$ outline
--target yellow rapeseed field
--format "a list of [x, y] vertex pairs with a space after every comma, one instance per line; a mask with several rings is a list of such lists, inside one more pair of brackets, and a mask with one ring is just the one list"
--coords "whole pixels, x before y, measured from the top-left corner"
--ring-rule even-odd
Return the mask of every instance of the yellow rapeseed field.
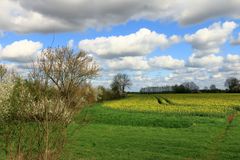
[[[141, 111], [169, 113], [185, 114], [202, 115], [227, 115], [225, 114], [234, 111], [233, 107], [240, 106], [240, 94], [166, 94], [150, 95], [130, 94], [127, 98], [123, 99], [104, 102], [104, 106], [116, 109], [124, 110]], [[163, 101], [160, 105], [157, 98], [159, 98]]]

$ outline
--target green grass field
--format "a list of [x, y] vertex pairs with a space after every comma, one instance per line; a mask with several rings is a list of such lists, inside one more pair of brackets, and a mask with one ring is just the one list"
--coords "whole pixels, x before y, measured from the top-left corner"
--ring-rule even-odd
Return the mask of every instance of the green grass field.
[[[240, 117], [238, 112], [240, 104], [240, 94], [167, 94], [163, 95], [130, 95], [126, 99], [110, 101], [95, 105], [86, 109], [78, 115], [68, 129], [68, 143], [66, 147], [66, 153], [62, 159], [76, 160], [80, 159], [87, 160], [163, 160], [169, 159], [174, 160], [192, 160], [199, 159], [203, 160], [240, 159]], [[233, 122], [229, 124], [226, 117], [233, 114], [235, 115]]]

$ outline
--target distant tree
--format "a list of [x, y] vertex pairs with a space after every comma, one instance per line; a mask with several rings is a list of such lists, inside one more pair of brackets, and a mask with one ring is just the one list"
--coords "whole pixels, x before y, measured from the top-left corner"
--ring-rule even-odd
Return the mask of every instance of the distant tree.
[[111, 84], [111, 88], [112, 90], [116, 95], [117, 96], [121, 97], [125, 96], [125, 90], [128, 86], [128, 89], [132, 84], [130, 79], [128, 75], [126, 74], [118, 73], [118, 74], [114, 76], [113, 81]]
[[0, 82], [2, 82], [5, 75], [6, 75], [7, 71], [7, 69], [5, 65], [0, 64]]
[[208, 87], [206, 86], [205, 85], [204, 90], [208, 90]]
[[187, 89], [188, 89], [192, 92], [196, 92], [200, 89], [199, 88], [194, 82], [185, 82], [181, 85], [183, 86]]
[[190, 90], [187, 88], [186, 88], [182, 85], [177, 85], [173, 86], [173, 88], [174, 92], [179, 93], [189, 93], [192, 91]]
[[212, 84], [210, 87], [211, 92], [212, 91], [217, 90], [217, 89], [216, 85]]
[[240, 90], [240, 84], [238, 79], [234, 77], [232, 77], [228, 78], [225, 82], [225, 86], [229, 89], [230, 92], [239, 92]]

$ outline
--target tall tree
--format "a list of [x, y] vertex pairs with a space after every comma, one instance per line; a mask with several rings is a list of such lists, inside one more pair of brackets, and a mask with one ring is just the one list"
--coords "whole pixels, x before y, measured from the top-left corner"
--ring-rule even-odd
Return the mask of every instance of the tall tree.
[[32, 73], [33, 79], [46, 83], [43, 85], [51, 85], [55, 86], [58, 90], [61, 96], [69, 100], [75, 98], [77, 91], [78, 93], [78, 88], [86, 84], [87, 80], [89, 80], [97, 76], [99, 71], [99, 66], [95, 63], [91, 57], [90, 57], [83, 51], [77, 52], [79, 53], [74, 53], [74, 51], [68, 47], [58, 48], [54, 49], [50, 48], [43, 50], [42, 54], [34, 68], [35, 69]]
[[198, 91], [199, 89], [199, 87], [193, 82], [185, 82], [181, 85], [183, 86], [187, 89], [191, 91]]
[[[66, 134], [66, 129], [69, 124], [73, 118], [74, 114], [78, 112], [92, 100], [95, 96], [91, 87], [88, 82], [90, 80], [98, 75], [99, 70], [99, 66], [94, 62], [93, 58], [89, 56], [83, 51], [76, 52], [68, 47], [61, 47], [59, 48], [52, 48], [44, 49], [41, 54], [36, 63], [33, 67], [28, 85], [31, 90], [31, 95], [33, 95], [36, 106], [31, 108], [39, 109], [40, 114], [34, 114], [33, 116], [43, 128], [43, 140], [45, 144], [44, 147], [44, 159], [49, 159], [49, 151], [51, 148], [51, 143], [55, 137], [50, 134], [53, 134], [53, 129], [49, 127], [51, 124], [51, 120], [58, 124], [54, 128], [61, 136], [52, 147], [52, 148], [61, 150], [65, 142]], [[57, 142], [63, 143], [61, 146], [57, 146]], [[42, 113], [40, 112], [45, 111]]]
[[225, 86], [232, 92], [238, 92], [240, 87], [240, 84], [238, 79], [234, 77], [232, 77], [228, 78], [225, 82]]
[[117, 96], [124, 96], [125, 94], [125, 90], [126, 88], [131, 86], [132, 84], [130, 79], [128, 75], [126, 74], [118, 73], [118, 74], [114, 76], [113, 81], [111, 85], [112, 90], [116, 93], [114, 94], [117, 94]]
[[217, 90], [216, 84], [215, 86], [213, 83], [210, 87], [210, 90], [215, 91], [213, 90]]

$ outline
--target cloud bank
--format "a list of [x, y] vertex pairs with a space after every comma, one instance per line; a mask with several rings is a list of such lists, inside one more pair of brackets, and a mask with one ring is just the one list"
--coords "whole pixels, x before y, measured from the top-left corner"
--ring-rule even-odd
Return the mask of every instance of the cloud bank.
[[240, 12], [239, 8], [240, 4], [239, 0], [181, 0], [150, 0], [146, 1], [132, 0], [105, 0], [104, 2], [99, 0], [66, 0], [39, 0], [35, 1], [29, 0], [0, 0], [0, 30], [17, 32], [22, 33], [30, 33], [34, 32], [47, 33], [58, 32], [81, 31], [91, 28], [102, 28], [125, 23], [132, 20], [139, 20], [143, 19], [155, 21], [175, 21], [183, 25], [195, 24], [209, 19], [221, 17], [232, 18], [240, 18]]

